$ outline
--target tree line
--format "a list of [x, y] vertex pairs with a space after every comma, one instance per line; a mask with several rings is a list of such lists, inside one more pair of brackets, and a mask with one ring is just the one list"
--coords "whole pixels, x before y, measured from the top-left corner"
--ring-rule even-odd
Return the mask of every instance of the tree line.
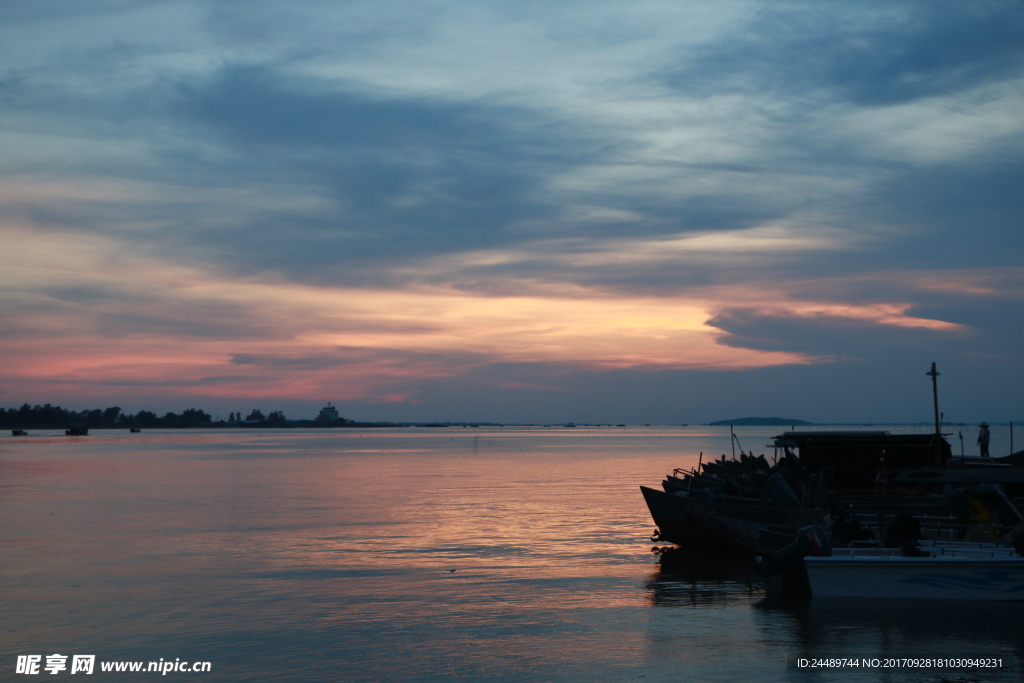
[[31, 406], [27, 403], [18, 408], [0, 409], [0, 428], [23, 429], [60, 429], [75, 425], [91, 428], [123, 428], [188, 427], [212, 422], [212, 417], [200, 409], [188, 408], [181, 413], [167, 412], [163, 417], [149, 411], [142, 410], [134, 414], [122, 412], [121, 408], [116, 406], [102, 409], [75, 411], [48, 404]]
[[285, 422], [287, 419], [283, 411], [272, 411], [269, 415], [265, 416], [260, 409], [253, 409], [247, 417], [243, 420], [241, 412], [231, 412], [227, 421], [231, 423], [242, 422], [260, 422], [264, 421], [277, 422]]

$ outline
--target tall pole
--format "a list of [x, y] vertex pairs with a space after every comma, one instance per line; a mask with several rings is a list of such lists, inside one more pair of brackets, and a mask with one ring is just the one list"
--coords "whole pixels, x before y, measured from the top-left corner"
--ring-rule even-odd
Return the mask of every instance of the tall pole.
[[938, 407], [937, 388], [937, 378], [940, 374], [936, 369], [936, 362], [931, 362], [931, 370], [925, 374], [931, 377], [933, 386], [933, 397], [935, 426], [935, 434], [940, 435], [940, 415]]

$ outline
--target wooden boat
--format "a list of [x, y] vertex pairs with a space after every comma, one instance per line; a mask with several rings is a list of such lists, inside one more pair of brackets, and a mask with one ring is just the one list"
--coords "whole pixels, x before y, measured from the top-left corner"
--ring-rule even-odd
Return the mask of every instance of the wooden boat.
[[20, 429], [12, 429], [12, 436], [26, 436], [27, 434], [28, 433], [24, 430]]
[[[952, 518], [948, 496], [930, 491], [928, 482], [915, 482], [897, 490], [886, 488], [892, 474], [916, 468], [943, 469], [951, 456], [951, 448], [941, 434], [894, 435], [883, 431], [785, 432], [775, 437], [775, 464], [769, 468], [763, 456], [755, 458], [742, 452], [739, 460], [722, 459], [700, 465], [701, 469], [687, 474], [677, 470], [662, 481], [663, 492], [643, 486], [641, 490], [657, 528], [651, 540], [671, 542], [681, 546], [715, 547], [754, 555], [786, 545], [804, 525], [824, 523], [826, 516], [841, 508], [843, 516], [859, 529], [860, 536], [844, 538], [843, 543], [871, 536], [878, 542], [886, 528], [901, 511], [926, 521], [933, 537], [959, 538], [966, 530], [966, 521]], [[1011, 529], [1019, 520], [1008, 520]], [[999, 527], [998, 535], [1009, 530]]]
[[749, 555], [759, 555], [768, 550], [776, 550], [788, 544], [799, 529], [810, 524], [821, 523], [824, 512], [813, 513], [801, 508], [767, 507], [757, 504], [702, 499], [696, 495], [672, 494], [642, 486], [641, 490], [657, 528], [653, 541], [667, 541], [683, 547], [716, 548]]
[[83, 436], [88, 435], [89, 428], [77, 425], [70, 425], [65, 431], [65, 435], [70, 436]]
[[916, 547], [922, 556], [907, 556], [899, 549], [865, 548], [834, 548], [830, 556], [803, 558], [812, 595], [818, 597], [883, 598], [914, 598], [976, 600], [1024, 600], [1024, 559], [1011, 547], [983, 544], [936, 542], [919, 542]]

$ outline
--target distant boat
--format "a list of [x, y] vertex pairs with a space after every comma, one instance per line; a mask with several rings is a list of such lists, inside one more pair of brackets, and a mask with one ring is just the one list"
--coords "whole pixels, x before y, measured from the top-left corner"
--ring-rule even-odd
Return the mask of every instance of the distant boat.
[[12, 429], [12, 436], [26, 436], [27, 432], [25, 430], [19, 429]]
[[137, 427], [131, 427], [129, 431], [132, 433], [139, 433], [141, 432], [141, 428]]
[[65, 435], [70, 436], [83, 436], [88, 435], [89, 428], [81, 426], [75, 425], [70, 425], [65, 431]]

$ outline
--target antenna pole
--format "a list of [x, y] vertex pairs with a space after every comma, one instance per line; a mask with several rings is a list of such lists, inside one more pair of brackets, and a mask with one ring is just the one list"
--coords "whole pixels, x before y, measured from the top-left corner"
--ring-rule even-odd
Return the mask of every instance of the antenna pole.
[[933, 386], [933, 398], [935, 422], [935, 434], [940, 435], [940, 415], [938, 407], [937, 388], [937, 378], [940, 374], [936, 369], [936, 362], [931, 362], [931, 370], [925, 374], [931, 377]]

